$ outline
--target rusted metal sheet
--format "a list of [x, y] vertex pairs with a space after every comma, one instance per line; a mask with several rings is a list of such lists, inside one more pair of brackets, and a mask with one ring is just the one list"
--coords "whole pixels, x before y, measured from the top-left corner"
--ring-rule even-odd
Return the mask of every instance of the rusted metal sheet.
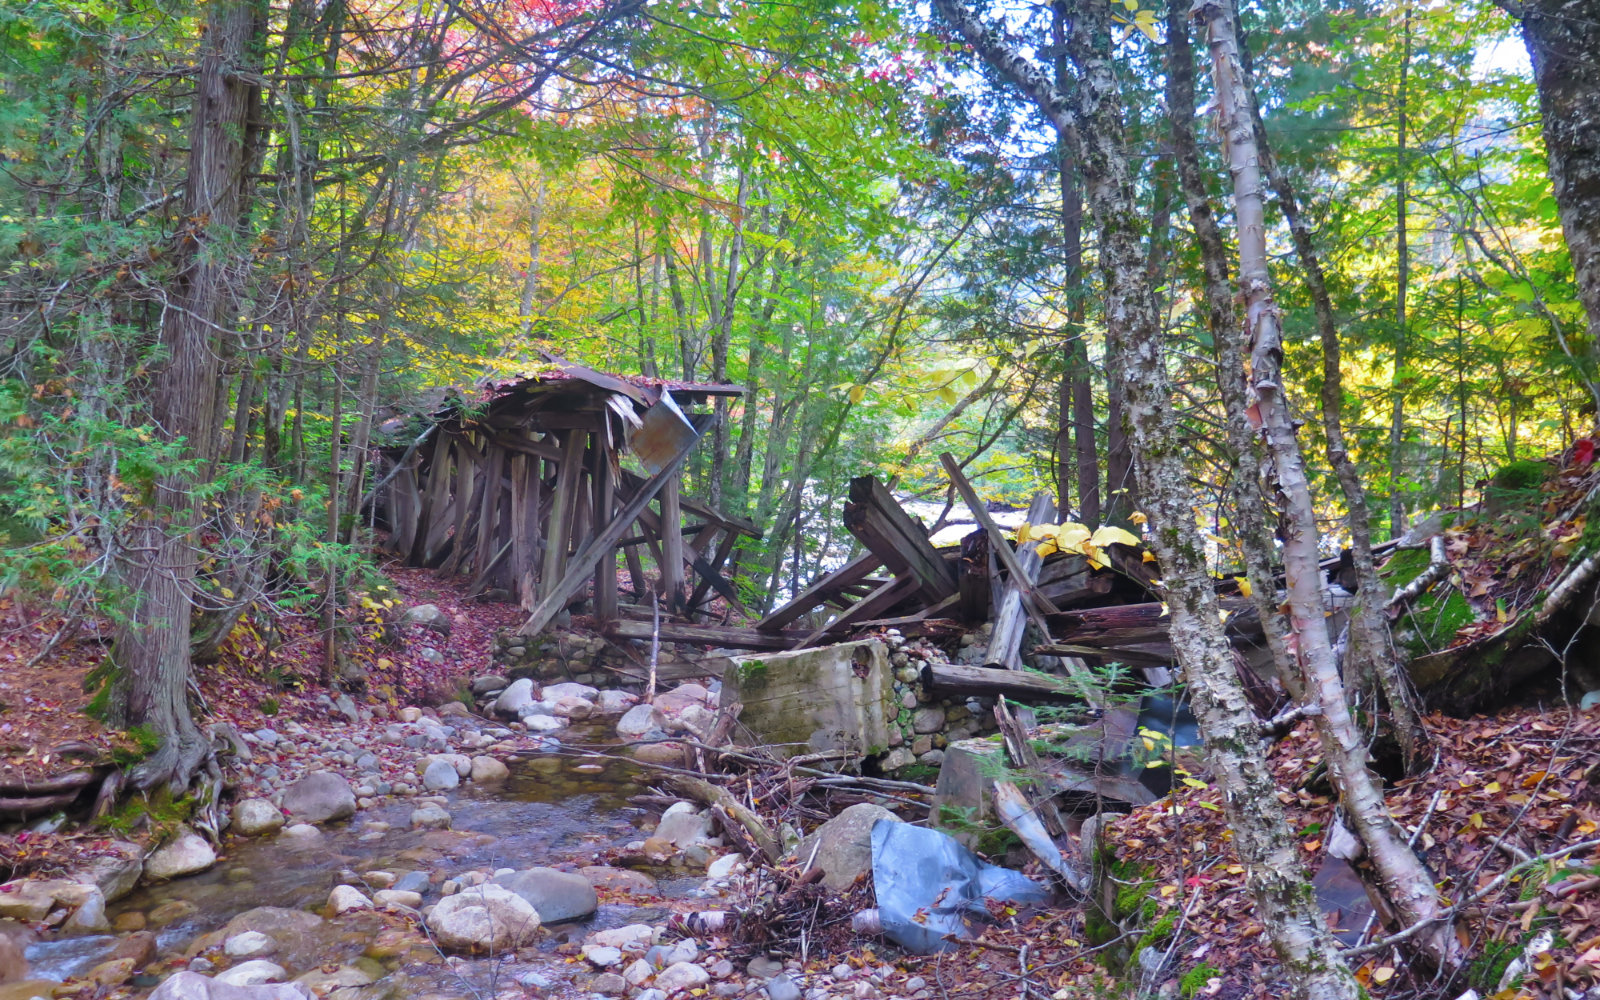
[[668, 393], [663, 393], [657, 403], [645, 410], [640, 427], [633, 429], [629, 442], [629, 448], [652, 475], [658, 473], [692, 445], [698, 436], [696, 429]]

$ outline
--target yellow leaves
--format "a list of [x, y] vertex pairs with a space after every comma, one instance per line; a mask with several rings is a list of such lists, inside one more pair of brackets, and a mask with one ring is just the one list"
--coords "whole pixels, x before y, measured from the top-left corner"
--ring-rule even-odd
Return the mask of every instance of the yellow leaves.
[[1233, 578], [1238, 585], [1241, 595], [1247, 598], [1253, 596], [1253, 588], [1248, 578], [1241, 576], [1236, 576]]
[[1017, 545], [1038, 541], [1038, 554], [1042, 557], [1061, 552], [1085, 556], [1093, 569], [1101, 569], [1109, 565], [1102, 552], [1108, 545], [1121, 544], [1137, 547], [1142, 543], [1137, 536], [1123, 528], [1112, 526], [1103, 526], [1092, 531], [1085, 525], [1074, 522], [1067, 522], [1060, 525], [1023, 525], [1017, 528]]
[[847, 393], [848, 401], [853, 404], [858, 404], [864, 399], [866, 392], [866, 386], [857, 384], [850, 387]]
[[1147, 550], [1142, 553], [1141, 562], [1146, 563], [1153, 563], [1157, 562], [1156, 556]]
[[1372, 982], [1381, 985], [1389, 981], [1395, 975], [1395, 969], [1391, 967], [1381, 967], [1374, 970], [1371, 977]]
[[1148, 522], [1148, 517], [1143, 512], [1135, 511], [1129, 515], [1128, 520], [1136, 526], [1142, 526]]

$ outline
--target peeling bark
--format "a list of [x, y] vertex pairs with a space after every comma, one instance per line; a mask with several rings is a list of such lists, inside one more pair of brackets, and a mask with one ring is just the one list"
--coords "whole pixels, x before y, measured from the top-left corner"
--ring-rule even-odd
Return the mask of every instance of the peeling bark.
[[1262, 750], [1258, 725], [1232, 662], [1192, 511], [1158, 318], [1149, 289], [1140, 235], [1142, 226], [1126, 158], [1121, 107], [1110, 49], [1109, 7], [1096, 3], [1074, 9], [1068, 52], [1079, 73], [1076, 106], [1038, 68], [1012, 51], [1001, 33], [985, 26], [956, 0], [934, 0], [937, 9], [983, 57], [1072, 138], [1079, 155], [1088, 201], [1099, 230], [1099, 268], [1104, 284], [1110, 376], [1120, 386], [1143, 506], [1151, 521], [1150, 545], [1163, 566], [1173, 646], [1183, 667], [1203, 734], [1209, 763], [1220, 785], [1235, 848], [1247, 867], [1249, 888], [1298, 996], [1320, 1000], [1353, 1000], [1361, 994], [1324, 922], [1283, 815]]
[[1232, 175], [1239, 248], [1239, 280], [1251, 348], [1249, 380], [1258, 429], [1264, 440], [1278, 488], [1285, 498], [1287, 530], [1282, 549], [1290, 620], [1308, 700], [1320, 709], [1314, 720], [1331, 776], [1351, 823], [1366, 848], [1379, 888], [1405, 925], [1431, 924], [1417, 939], [1424, 954], [1439, 969], [1454, 969], [1462, 957], [1449, 912], [1433, 885], [1433, 880], [1384, 803], [1380, 784], [1367, 768], [1365, 742], [1351, 715], [1327, 628], [1318, 546], [1319, 536], [1311, 491], [1282, 379], [1281, 328], [1269, 277], [1263, 180], [1251, 109], [1254, 100], [1245, 83], [1237, 47], [1236, 17], [1231, 0], [1204, 0], [1193, 9], [1209, 40], [1225, 155]]

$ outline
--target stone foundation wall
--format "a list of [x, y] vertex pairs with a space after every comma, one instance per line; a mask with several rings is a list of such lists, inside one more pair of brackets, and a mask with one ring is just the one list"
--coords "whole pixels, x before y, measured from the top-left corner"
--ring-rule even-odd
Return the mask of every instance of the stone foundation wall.
[[[532, 638], [509, 631], [500, 631], [491, 643], [491, 672], [513, 680], [526, 677], [535, 680], [540, 686], [571, 681], [603, 689], [626, 690], [636, 693], [643, 687], [638, 674], [648, 662], [649, 648], [635, 651], [632, 658], [616, 645], [601, 637], [568, 631], [548, 631]], [[664, 673], [677, 675], [691, 662], [672, 644], [662, 644], [657, 667]], [[714, 675], [720, 672], [720, 663], [709, 670]]]
[[993, 715], [994, 699], [940, 699], [922, 683], [923, 669], [929, 662], [949, 662], [950, 658], [940, 649], [925, 640], [904, 638], [896, 629], [886, 632], [885, 641], [893, 674], [893, 692], [898, 711], [891, 726], [888, 751], [878, 763], [885, 772], [899, 771], [914, 764], [937, 766], [942, 764], [948, 744], [996, 732], [998, 727]]

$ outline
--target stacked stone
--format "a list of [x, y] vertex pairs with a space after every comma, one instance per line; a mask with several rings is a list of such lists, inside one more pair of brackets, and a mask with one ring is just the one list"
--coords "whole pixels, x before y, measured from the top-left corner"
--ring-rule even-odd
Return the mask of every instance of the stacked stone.
[[997, 731], [992, 699], [939, 699], [923, 682], [924, 667], [931, 662], [951, 662], [943, 650], [924, 639], [904, 637], [899, 630], [890, 629], [881, 637], [888, 649], [898, 713], [891, 727], [889, 751], [879, 763], [883, 770], [893, 772], [917, 764], [934, 767], [942, 765], [945, 747], [950, 743]]

